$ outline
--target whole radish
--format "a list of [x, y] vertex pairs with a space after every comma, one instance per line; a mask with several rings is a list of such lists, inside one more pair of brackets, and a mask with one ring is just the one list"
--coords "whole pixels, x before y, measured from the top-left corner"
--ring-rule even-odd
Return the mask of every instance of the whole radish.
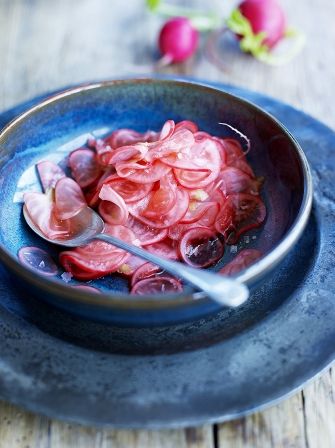
[[[240, 42], [240, 47], [242, 51], [249, 53], [260, 61], [273, 65], [283, 65], [290, 61], [303, 48], [305, 41], [305, 36], [297, 31], [287, 27], [285, 13], [277, 0], [243, 0], [232, 12], [226, 22], [227, 28], [231, 30], [238, 38]], [[288, 49], [281, 53], [274, 53], [273, 48], [279, 43], [288, 38], [294, 38], [293, 42]]]
[[160, 51], [163, 56], [165, 63], [176, 63], [184, 61], [194, 54], [198, 46], [199, 34], [197, 30], [194, 27], [189, 19], [184, 17], [177, 17], [169, 20], [165, 23], [160, 32], [158, 43]]
[[286, 26], [286, 20], [284, 12], [277, 0], [245, 0], [238, 6], [238, 10], [241, 12], [242, 16], [248, 20], [255, 35], [259, 33], [264, 33], [264, 37], [262, 40], [262, 44], [266, 45], [269, 49], [273, 47], [285, 36]]

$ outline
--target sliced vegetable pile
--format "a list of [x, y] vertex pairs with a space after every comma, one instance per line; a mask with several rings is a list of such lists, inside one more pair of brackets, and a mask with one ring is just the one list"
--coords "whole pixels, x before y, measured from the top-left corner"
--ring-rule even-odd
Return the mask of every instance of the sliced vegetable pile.
[[[160, 132], [148, 131], [142, 134], [130, 129], [120, 129], [103, 139], [89, 139], [86, 146], [73, 151], [67, 158], [72, 177], [68, 177], [60, 167], [48, 161], [38, 162], [37, 169], [45, 193], [25, 193], [24, 200], [31, 219], [50, 240], [70, 237], [73, 220], [87, 205], [97, 210], [105, 223], [105, 232], [137, 245], [166, 258], [183, 261], [194, 267], [203, 268], [215, 265], [222, 258], [226, 244], [236, 244], [243, 233], [262, 224], [266, 215], [266, 209], [259, 194], [262, 182], [255, 177], [238, 140], [230, 138], [219, 138], [199, 130], [195, 122], [183, 121], [176, 124], [171, 120], [167, 120]], [[94, 240], [85, 246], [61, 252], [59, 257], [60, 265], [77, 280], [88, 281], [116, 272], [129, 278], [132, 293], [143, 294], [162, 292], [177, 292], [182, 290], [181, 282], [165, 273], [159, 268], [105, 242]], [[242, 250], [237, 264], [246, 267], [249, 259], [253, 261], [258, 257], [254, 254], [247, 253], [248, 260], [244, 263]], [[21, 252], [21, 259], [27, 253], [24, 261], [31, 264], [34, 256], [30, 247], [28, 252]]]

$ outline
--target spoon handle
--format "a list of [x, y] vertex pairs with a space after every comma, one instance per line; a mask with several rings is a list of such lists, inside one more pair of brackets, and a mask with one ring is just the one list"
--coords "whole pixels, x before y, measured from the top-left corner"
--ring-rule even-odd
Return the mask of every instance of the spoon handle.
[[134, 245], [125, 242], [117, 238], [107, 234], [100, 234], [93, 237], [112, 244], [150, 262], [159, 266], [171, 274], [186, 281], [196, 288], [203, 291], [208, 297], [222, 305], [233, 307], [239, 306], [249, 298], [249, 292], [247, 286], [235, 280], [210, 271], [193, 268], [185, 265], [181, 263], [165, 259]]

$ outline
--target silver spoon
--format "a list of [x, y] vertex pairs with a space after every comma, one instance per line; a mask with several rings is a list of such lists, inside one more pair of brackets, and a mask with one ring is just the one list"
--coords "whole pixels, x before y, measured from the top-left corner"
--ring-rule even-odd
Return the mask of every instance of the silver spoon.
[[134, 245], [125, 242], [113, 236], [102, 233], [104, 229], [104, 222], [96, 212], [88, 207], [84, 209], [72, 219], [72, 226], [75, 230], [68, 239], [51, 240], [45, 237], [31, 219], [25, 205], [23, 211], [24, 217], [27, 223], [34, 232], [44, 239], [51, 243], [68, 247], [76, 247], [84, 245], [94, 239], [98, 239], [112, 244], [130, 253], [161, 267], [168, 272], [186, 281], [196, 288], [204, 292], [208, 297], [222, 305], [233, 307], [237, 307], [246, 301], [249, 296], [249, 292], [247, 286], [233, 279], [216, 274], [210, 271], [193, 268], [178, 262], [168, 260], [160, 257]]

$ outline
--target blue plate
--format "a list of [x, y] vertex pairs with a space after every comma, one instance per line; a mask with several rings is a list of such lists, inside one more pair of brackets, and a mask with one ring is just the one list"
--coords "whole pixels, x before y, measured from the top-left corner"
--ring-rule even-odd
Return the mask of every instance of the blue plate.
[[[0, 337], [2, 342], [0, 366], [0, 397], [49, 416], [90, 424], [129, 427], [154, 427], [191, 425], [234, 418], [270, 403], [298, 388], [329, 364], [335, 357], [334, 237], [334, 221], [335, 209], [333, 152], [335, 148], [335, 135], [331, 130], [312, 118], [286, 105], [261, 95], [229, 86], [214, 85], [254, 102], [280, 119], [297, 138], [305, 151], [312, 167], [315, 184], [314, 209], [307, 228], [292, 254], [275, 274], [264, 283], [243, 312], [246, 319], [229, 310], [195, 322], [156, 328], [119, 328], [87, 321], [67, 314], [35, 299], [1, 269]], [[29, 105], [25, 104], [0, 116], [0, 126], [4, 124]]]

